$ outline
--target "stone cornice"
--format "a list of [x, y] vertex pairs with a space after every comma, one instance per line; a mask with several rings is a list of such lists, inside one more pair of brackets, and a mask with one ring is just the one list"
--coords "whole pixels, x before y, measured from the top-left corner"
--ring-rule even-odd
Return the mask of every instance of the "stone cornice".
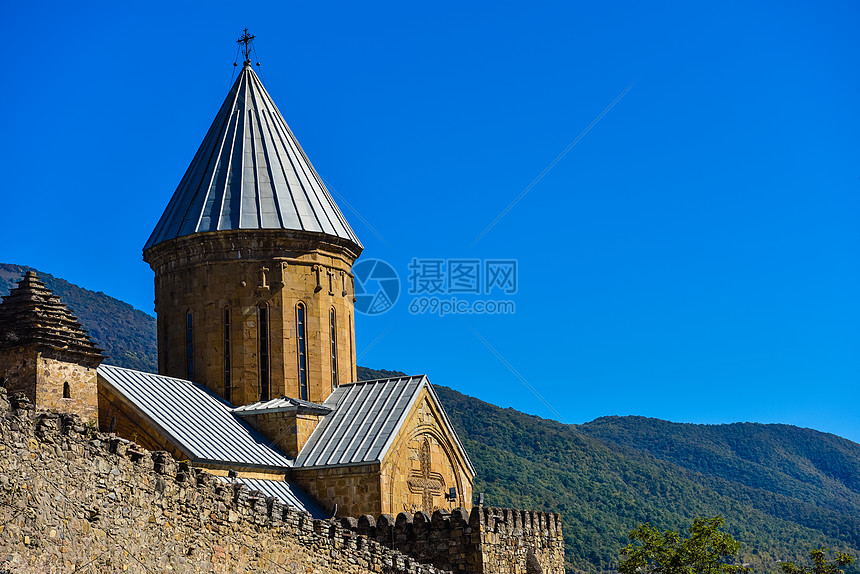
[[275, 257], [290, 260], [316, 253], [322, 253], [334, 258], [343, 260], [348, 266], [361, 254], [362, 248], [350, 241], [335, 237], [312, 232], [285, 230], [240, 230], [197, 233], [162, 242], [151, 247], [143, 252], [143, 259], [155, 270], [159, 267], [177, 259], [183, 259], [193, 264], [222, 261], [242, 261], [269, 260]]

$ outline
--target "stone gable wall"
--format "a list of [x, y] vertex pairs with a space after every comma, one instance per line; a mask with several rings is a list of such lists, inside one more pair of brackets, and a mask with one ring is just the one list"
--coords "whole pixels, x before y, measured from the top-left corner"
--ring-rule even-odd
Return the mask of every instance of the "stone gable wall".
[[[430, 392], [425, 388], [421, 392], [385, 456], [381, 469], [382, 507], [374, 515], [385, 513], [395, 515], [400, 512], [414, 513], [420, 511], [432, 513], [437, 509], [447, 513], [459, 506], [471, 505], [473, 477], [461, 450], [456, 446], [456, 438], [445, 427], [439, 407], [432, 399]], [[456, 488], [457, 498], [451, 501], [445, 496], [451, 487]], [[365, 514], [361, 512], [353, 515]]]
[[170, 452], [177, 460], [187, 459], [187, 455], [180, 450], [142, 417], [112, 392], [101, 380], [97, 385], [99, 406], [98, 411], [100, 429], [131, 440], [144, 448], [156, 451], [161, 450]]

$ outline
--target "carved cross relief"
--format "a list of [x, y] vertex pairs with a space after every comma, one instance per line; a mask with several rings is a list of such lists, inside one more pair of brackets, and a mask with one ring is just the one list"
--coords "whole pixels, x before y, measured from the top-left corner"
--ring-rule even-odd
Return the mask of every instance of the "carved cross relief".
[[442, 495], [444, 491], [444, 478], [440, 473], [431, 471], [431, 451], [429, 439], [425, 437], [421, 447], [419, 455], [420, 467], [418, 470], [412, 470], [407, 482], [410, 492], [422, 495], [422, 502], [423, 510], [427, 512], [433, 512], [433, 497]]

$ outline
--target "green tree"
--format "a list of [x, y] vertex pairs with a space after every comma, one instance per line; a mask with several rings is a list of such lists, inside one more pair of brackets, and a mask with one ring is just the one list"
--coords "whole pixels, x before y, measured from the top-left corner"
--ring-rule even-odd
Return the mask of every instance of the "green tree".
[[631, 543], [621, 551], [621, 561], [617, 569], [622, 574], [738, 574], [748, 571], [745, 567], [727, 562], [726, 558], [734, 558], [741, 546], [730, 534], [720, 531], [724, 523], [722, 516], [712, 518], [696, 518], [688, 530], [689, 538], [684, 538], [677, 532], [668, 530], [663, 532], [653, 528], [647, 523], [641, 524], [629, 534], [630, 539], [640, 544]]
[[835, 557], [832, 563], [827, 561], [826, 553], [828, 549], [824, 548], [812, 549], [809, 554], [813, 562], [812, 568], [802, 567], [797, 566], [793, 563], [789, 562], [780, 563], [780, 567], [785, 574], [844, 574], [844, 568], [853, 563], [854, 559], [852, 556], [846, 553], [836, 552]]

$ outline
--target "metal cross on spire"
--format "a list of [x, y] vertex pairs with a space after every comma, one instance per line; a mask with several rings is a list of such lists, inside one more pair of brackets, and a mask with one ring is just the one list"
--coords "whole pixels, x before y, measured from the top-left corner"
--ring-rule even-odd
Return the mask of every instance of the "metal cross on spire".
[[245, 63], [250, 62], [250, 46], [251, 42], [255, 39], [255, 36], [248, 33], [248, 29], [245, 27], [243, 34], [236, 42], [240, 44], [244, 44], [243, 52], [244, 50]]

